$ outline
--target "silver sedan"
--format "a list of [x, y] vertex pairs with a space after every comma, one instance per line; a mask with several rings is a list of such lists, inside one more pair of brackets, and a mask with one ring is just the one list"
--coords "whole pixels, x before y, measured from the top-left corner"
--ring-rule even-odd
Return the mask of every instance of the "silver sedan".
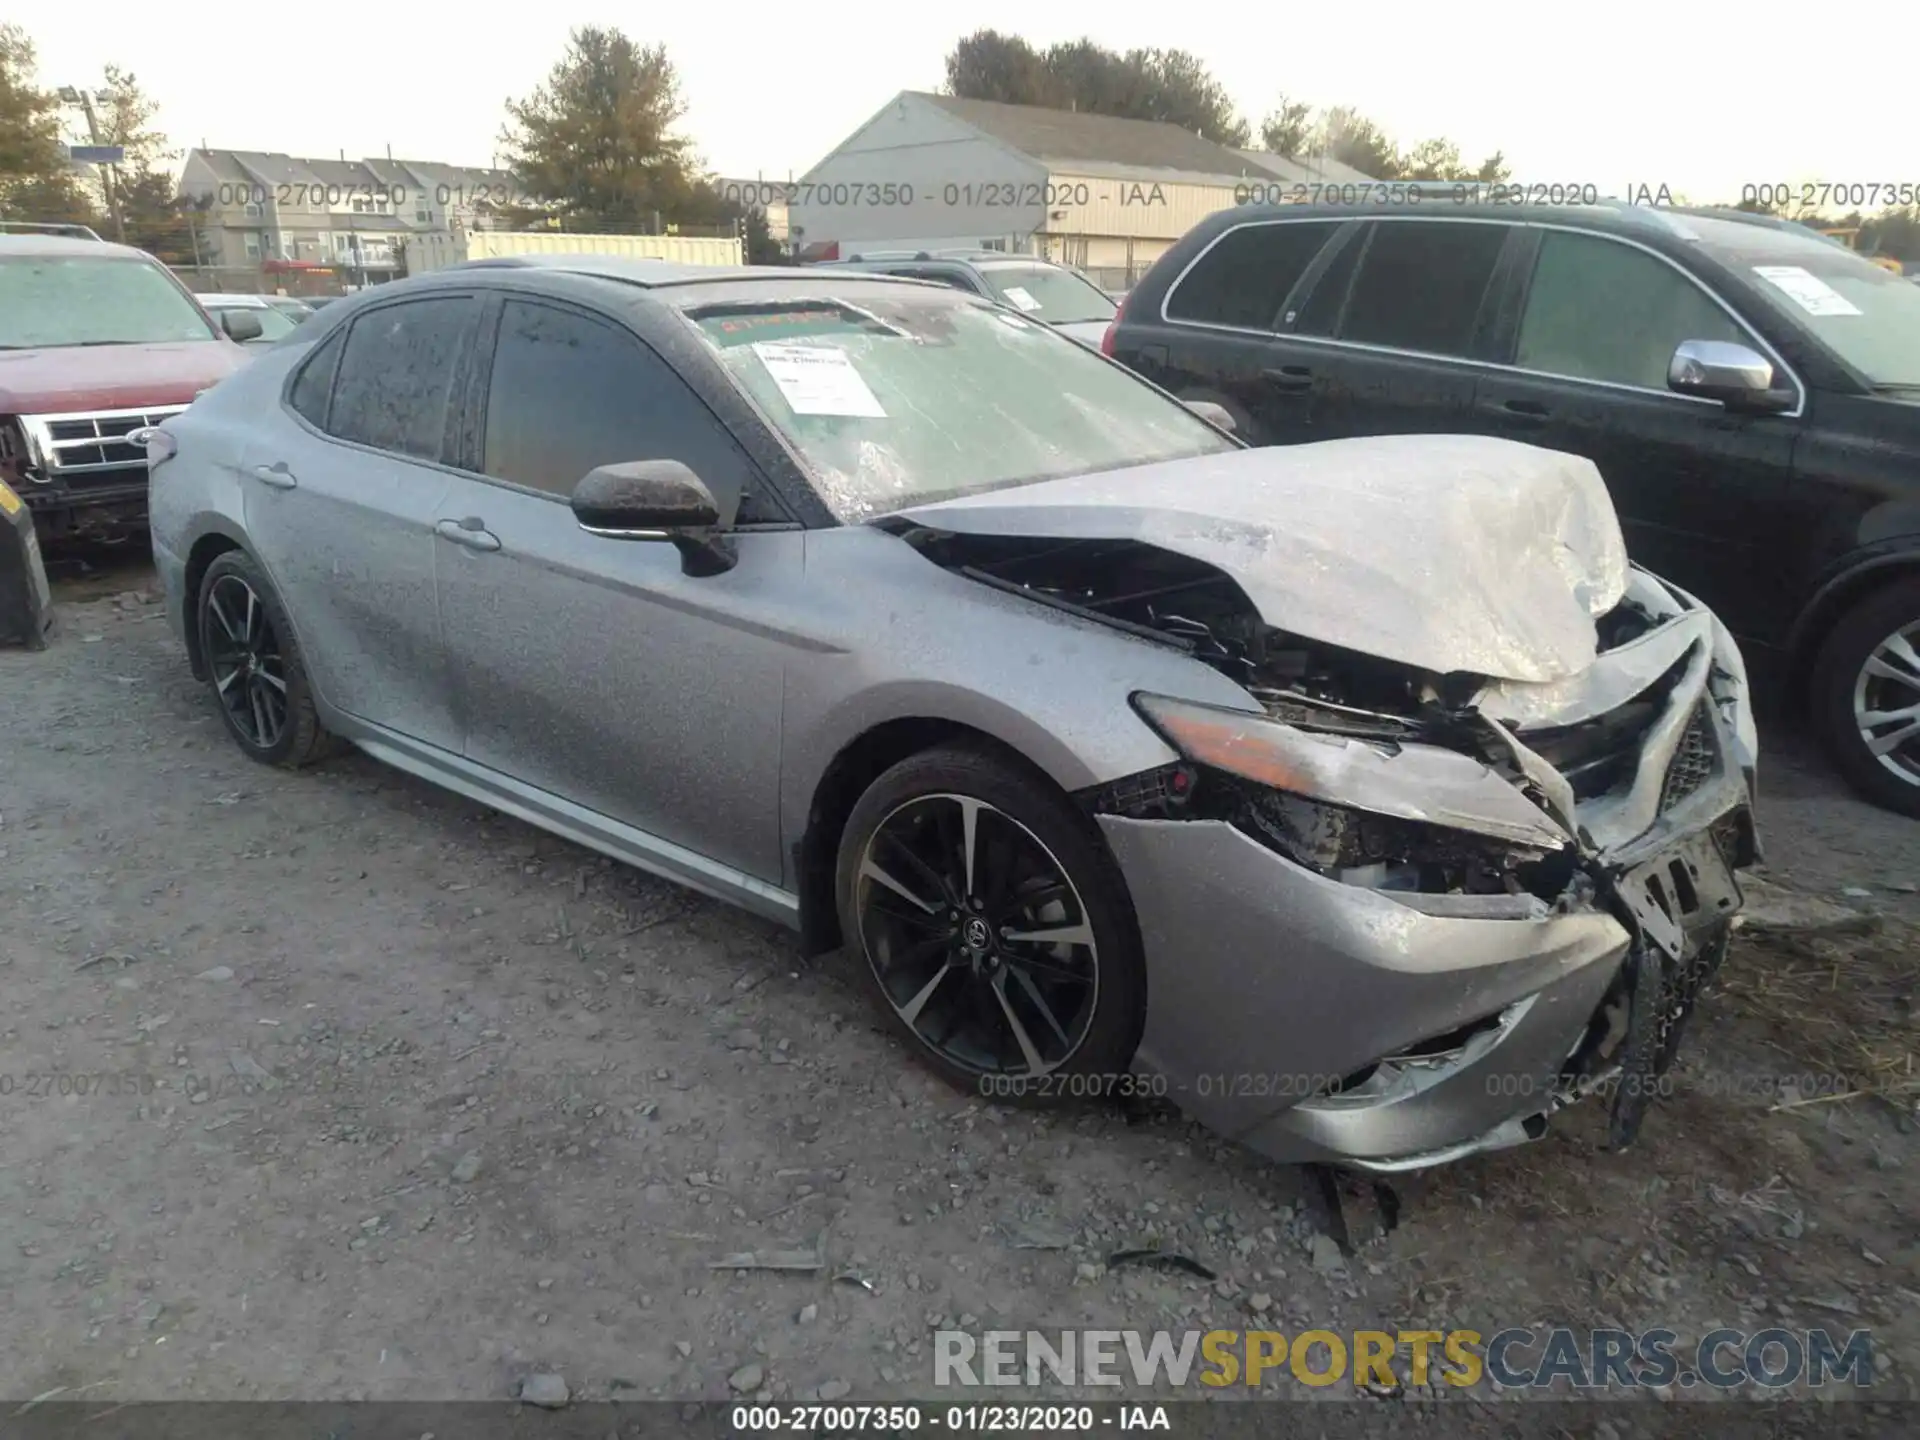
[[1630, 1138], [1726, 941], [1752, 859], [1755, 741], [1741, 657], [1724, 628], [1693, 599], [1628, 564], [1601, 478], [1587, 460], [1476, 436], [1392, 437], [1257, 451], [1122, 368], [1025, 317], [950, 290], [849, 273], [693, 269], [596, 257], [550, 257], [464, 265], [340, 301], [148, 435], [153, 538], [171, 619], [236, 745], [260, 762], [301, 766], [344, 744], [602, 852], [791, 925], [812, 949], [849, 948], [877, 1006], [916, 1055], [956, 1085], [1009, 1102], [1156, 1095], [1275, 1158], [1407, 1169], [1537, 1136], [1556, 1107], [1598, 1087], [1610, 1094], [1615, 1140]]

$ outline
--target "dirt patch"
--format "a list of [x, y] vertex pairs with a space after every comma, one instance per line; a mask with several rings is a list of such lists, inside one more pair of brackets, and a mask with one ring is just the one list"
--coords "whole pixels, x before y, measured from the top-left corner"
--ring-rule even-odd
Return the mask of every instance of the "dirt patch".
[[[1311, 1184], [1160, 1112], [1009, 1113], [929, 1081], [877, 1027], [838, 965], [804, 963], [784, 934], [354, 756], [298, 776], [260, 769], [237, 755], [135, 574], [62, 609], [51, 651], [0, 654], [0, 982], [0, 1073], [0, 1395], [31, 1397], [64, 1384], [108, 1398], [503, 1398], [529, 1374], [561, 1373], [574, 1396], [930, 1395], [933, 1329], [1528, 1326], [1871, 1328], [1881, 1397], [1905, 1393], [1915, 1368], [1920, 1158], [1909, 1091], [1915, 942], [1896, 896], [1871, 934], [1743, 934], [1634, 1150], [1605, 1152], [1603, 1106], [1575, 1107], [1543, 1142], [1398, 1184], [1399, 1226], [1349, 1261], [1328, 1255]], [[1920, 875], [1920, 825], [1874, 842], [1884, 876]], [[1116, 1250], [1176, 1249], [1218, 1276], [1106, 1263]], [[741, 1269], [727, 1256], [817, 1250], [819, 1269]], [[1772, 854], [1810, 874], [1831, 862], [1788, 828]], [[1821, 1075], [1876, 1093], [1823, 1100]], [[1820, 800], [1827, 829], [1851, 802]]]

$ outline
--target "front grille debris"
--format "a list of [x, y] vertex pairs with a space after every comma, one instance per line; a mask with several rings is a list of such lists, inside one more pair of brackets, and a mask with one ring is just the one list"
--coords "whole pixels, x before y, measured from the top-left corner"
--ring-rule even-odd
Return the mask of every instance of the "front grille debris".
[[1712, 776], [1715, 760], [1715, 732], [1704, 700], [1695, 707], [1665, 776], [1658, 810], [1664, 814], [1693, 795]]

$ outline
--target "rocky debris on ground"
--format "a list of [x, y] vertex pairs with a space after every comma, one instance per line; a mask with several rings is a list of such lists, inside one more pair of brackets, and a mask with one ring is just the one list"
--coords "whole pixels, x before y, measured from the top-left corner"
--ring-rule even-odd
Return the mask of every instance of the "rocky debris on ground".
[[542, 1408], [555, 1409], [566, 1407], [571, 1397], [569, 1388], [563, 1377], [556, 1373], [537, 1373], [525, 1377], [520, 1383], [517, 1394], [522, 1403]]
[[[1745, 902], [1738, 923], [1746, 930], [1792, 934], [1871, 934], [1880, 927], [1878, 917], [1812, 894], [1791, 889], [1753, 875], [1742, 875], [1741, 886]], [[1871, 892], [1861, 891], [1860, 895], [1870, 899]]]

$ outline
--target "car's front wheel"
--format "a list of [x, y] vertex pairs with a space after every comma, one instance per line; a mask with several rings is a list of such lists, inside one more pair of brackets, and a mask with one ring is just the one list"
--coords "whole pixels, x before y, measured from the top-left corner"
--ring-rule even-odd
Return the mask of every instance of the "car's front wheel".
[[1858, 791], [1878, 805], [1920, 818], [1920, 578], [1890, 585], [1867, 597], [1841, 618], [1822, 649], [1813, 677], [1813, 702], [1823, 735], [1838, 767]]
[[196, 606], [198, 638], [225, 729], [245, 754], [261, 763], [296, 768], [322, 758], [333, 749], [332, 739], [319, 720], [301, 655], [283, 605], [257, 563], [243, 552], [231, 550], [216, 557], [202, 576]]
[[856, 804], [842, 837], [836, 876], [842, 931], [883, 1014], [932, 1068], [956, 1086], [990, 1098], [1043, 1103], [1111, 1093], [1128, 1068], [1141, 1033], [1147, 994], [1137, 924], [1122, 875], [1091, 824], [1045, 776], [984, 749], [953, 745], [910, 756], [881, 775]]

